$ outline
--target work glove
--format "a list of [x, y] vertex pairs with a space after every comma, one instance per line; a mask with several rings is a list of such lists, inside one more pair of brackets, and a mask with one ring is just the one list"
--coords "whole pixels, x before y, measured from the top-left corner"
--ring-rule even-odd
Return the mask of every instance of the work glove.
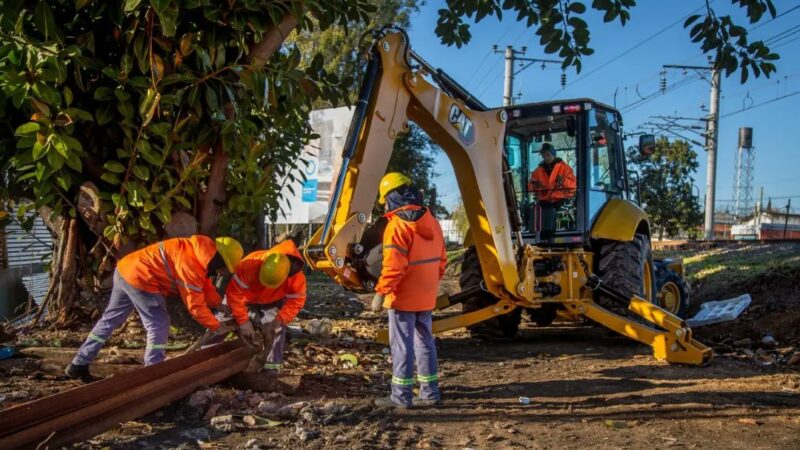
[[380, 312], [383, 308], [384, 299], [384, 295], [382, 294], [376, 293], [374, 297], [373, 298], [370, 309], [373, 312]]
[[224, 320], [219, 322], [219, 327], [213, 332], [217, 335], [225, 336], [230, 332], [234, 332], [236, 328], [232, 320]]
[[239, 325], [238, 328], [239, 335], [244, 342], [249, 346], [256, 346], [256, 334], [253, 325], [248, 319], [247, 321]]

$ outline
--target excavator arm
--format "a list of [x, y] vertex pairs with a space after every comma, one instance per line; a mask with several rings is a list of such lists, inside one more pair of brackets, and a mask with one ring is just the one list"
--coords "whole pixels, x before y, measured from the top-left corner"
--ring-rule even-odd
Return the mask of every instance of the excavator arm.
[[[310, 239], [303, 253], [310, 267], [324, 272], [345, 288], [357, 292], [373, 292], [375, 274], [364, 271], [364, 262], [372, 258], [368, 242], [379, 243], [381, 237], [369, 236], [372, 210], [378, 196], [379, 181], [385, 173], [397, 136], [409, 130], [409, 121], [415, 122], [442, 148], [452, 164], [469, 222], [471, 240], [477, 251], [483, 276], [482, 288], [499, 300], [495, 304], [467, 313], [436, 320], [432, 326], [435, 333], [472, 325], [512, 311], [517, 307], [536, 308], [547, 302], [561, 302], [566, 313], [576, 319], [585, 317], [652, 347], [656, 358], [675, 362], [701, 364], [711, 357], [710, 349], [691, 339], [691, 332], [680, 319], [639, 297], [630, 298], [630, 312], [649, 320], [656, 327], [648, 327], [606, 310], [595, 303], [589, 283], [592, 275], [586, 265], [583, 277], [578, 276], [585, 258], [591, 259], [591, 253], [547, 250], [524, 244], [519, 232], [520, 220], [513, 189], [508, 181], [503, 148], [508, 114], [503, 108], [488, 109], [443, 72], [436, 70], [411, 50], [404, 30], [384, 29], [374, 34], [367, 67], [342, 155], [342, 167], [332, 192], [329, 209], [323, 226]], [[558, 274], [535, 274], [537, 263], [559, 257], [564, 269]], [[560, 298], [544, 298], [539, 282], [549, 286], [559, 281], [565, 287]], [[464, 292], [451, 297], [443, 296], [436, 301], [439, 310], [476, 293]], [[378, 336], [378, 341], [389, 342], [384, 329]]]
[[366, 250], [360, 244], [378, 194], [378, 184], [386, 170], [394, 143], [400, 133], [408, 132], [410, 120], [420, 126], [446, 153], [452, 164], [469, 219], [470, 229], [481, 261], [486, 289], [498, 298], [510, 298], [509, 292], [516, 292], [519, 279], [512, 241], [512, 233], [503, 181], [503, 147], [506, 113], [503, 109], [489, 110], [464, 94], [463, 90], [445, 74], [433, 72], [429, 65], [411, 51], [403, 31], [376, 36], [343, 153], [343, 165], [332, 194], [331, 205], [323, 227], [311, 238], [305, 251], [307, 259], [312, 268], [324, 271], [344, 287], [357, 291], [369, 291], [373, 288], [352, 263]]

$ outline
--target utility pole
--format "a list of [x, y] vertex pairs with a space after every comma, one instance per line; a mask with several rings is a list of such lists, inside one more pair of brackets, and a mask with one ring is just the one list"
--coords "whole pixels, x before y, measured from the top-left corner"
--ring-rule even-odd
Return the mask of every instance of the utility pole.
[[714, 220], [715, 198], [716, 174], [716, 161], [718, 142], [719, 103], [720, 93], [720, 70], [715, 67], [712, 71], [709, 117], [707, 122], [708, 150], [707, 166], [706, 195], [707, 199], [706, 203], [704, 229], [706, 240], [712, 240], [714, 236]]
[[761, 185], [760, 192], [760, 196], [759, 201], [757, 205], [756, 212], [756, 216], [754, 221], [756, 229], [756, 235], [758, 239], [761, 239], [761, 217], [763, 209], [763, 203], [764, 189]]
[[[706, 149], [708, 153], [707, 160], [707, 171], [705, 205], [704, 238], [711, 241], [714, 236], [714, 217], [716, 177], [716, 160], [718, 144], [719, 112], [719, 103], [721, 88], [721, 81], [720, 70], [712, 64], [711, 66], [663, 65], [664, 69], [694, 70], [700, 72], [709, 72], [711, 76], [710, 85], [711, 83], [709, 114], [706, 120]], [[666, 83], [662, 77], [662, 86]]]
[[788, 224], [790, 212], [791, 199], [788, 199], [786, 207], [786, 213], [783, 237], [785, 239], [787, 238]]
[[[503, 53], [505, 62], [503, 98], [503, 106], [512, 106], [514, 103], [514, 98], [513, 89], [515, 76], [522, 72], [534, 63], [541, 63], [543, 69], [547, 63], [557, 64], [561, 64], [561, 61], [533, 58], [527, 58], [519, 55], [525, 55], [527, 48], [526, 46], [521, 47], [521, 50], [516, 50], [510, 45], [506, 47], [504, 51], [500, 51], [497, 45], [493, 45], [493, 49], [495, 53]], [[529, 63], [515, 72], [513, 67], [517, 61], [525, 61]], [[566, 83], [566, 76], [562, 73], [561, 82], [563, 87]]]

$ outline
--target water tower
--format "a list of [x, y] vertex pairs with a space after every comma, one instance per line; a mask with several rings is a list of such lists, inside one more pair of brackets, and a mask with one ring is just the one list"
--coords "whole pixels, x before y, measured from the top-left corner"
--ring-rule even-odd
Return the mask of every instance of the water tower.
[[753, 180], [754, 158], [754, 149], [752, 143], [752, 128], [748, 127], [741, 127], [739, 130], [738, 147], [736, 157], [733, 188], [734, 204], [733, 211], [737, 218], [745, 217], [753, 213]]

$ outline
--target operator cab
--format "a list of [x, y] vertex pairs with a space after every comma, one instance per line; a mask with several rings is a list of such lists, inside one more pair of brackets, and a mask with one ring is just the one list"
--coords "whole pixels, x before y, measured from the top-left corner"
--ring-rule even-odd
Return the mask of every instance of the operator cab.
[[505, 151], [514, 191], [522, 220], [522, 235], [525, 242], [533, 244], [584, 245], [588, 240], [591, 226], [596, 216], [610, 198], [629, 198], [621, 131], [621, 118], [619, 112], [609, 106], [585, 98], [566, 101], [533, 103], [508, 107], [508, 121], [506, 130]]

